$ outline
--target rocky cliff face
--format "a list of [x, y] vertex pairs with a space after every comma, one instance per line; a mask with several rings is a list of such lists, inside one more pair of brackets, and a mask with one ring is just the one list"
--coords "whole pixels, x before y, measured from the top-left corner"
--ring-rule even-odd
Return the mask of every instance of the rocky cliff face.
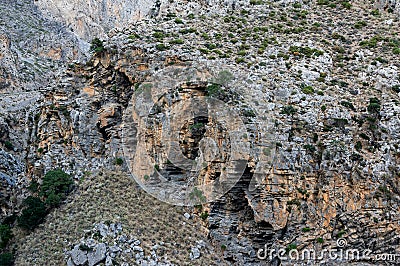
[[[0, 174], [6, 185], [3, 214], [10, 214], [30, 179], [40, 179], [44, 172], [57, 166], [74, 175], [77, 180], [90, 171], [102, 168], [127, 170], [137, 166], [123, 153], [124, 137], [123, 132], [124, 116], [131, 105], [140, 110], [146, 97], [160, 101], [160, 105], [144, 128], [135, 128], [144, 133], [145, 141], [139, 151], [152, 158], [150, 168], [159, 170], [172, 181], [183, 182], [185, 178], [183, 172], [170, 165], [163, 140], [165, 123], [171, 116], [168, 107], [176, 103], [188, 101], [195, 95], [216, 98], [238, 113], [245, 127], [240, 135], [250, 148], [243, 176], [231, 190], [216, 202], [202, 207], [209, 212], [203, 223], [209, 229], [209, 238], [227, 263], [240, 265], [293, 264], [274, 255], [271, 261], [257, 259], [256, 252], [266, 244], [276, 249], [335, 248], [337, 239], [345, 237], [349, 248], [371, 249], [374, 254], [398, 253], [398, 233], [400, 153], [399, 85], [398, 60], [400, 51], [398, 5], [395, 1], [376, 3], [360, 2], [350, 5], [343, 3], [274, 1], [186, 3], [180, 2], [151, 4], [131, 1], [73, 2], [40, 1], [36, 4], [57, 19], [58, 23], [30, 18], [37, 25], [48, 24], [43, 46], [33, 33], [36, 46], [29, 41], [18, 41], [18, 23], [10, 29], [11, 22], [1, 24], [5, 28], [1, 46], [3, 92], [31, 91], [27, 94], [5, 94], [1, 100], [0, 133], [2, 149], [0, 155]], [[206, 114], [199, 120], [189, 121], [179, 129], [180, 150], [190, 159], [207, 158], [220, 158], [201, 161], [205, 164], [200, 175], [203, 182], [211, 182], [223, 174], [227, 155], [211, 156], [215, 149], [200, 150], [205, 138], [228, 151], [236, 152], [225, 126]], [[229, 73], [233, 82], [209, 88], [208, 73], [200, 71], [196, 73], [205, 83], [182, 83], [179, 87], [169, 88], [153, 78], [169, 67], [183, 68], [194, 63], [218, 73]], [[88, 40], [96, 36], [103, 36], [108, 29], [125, 26], [110, 32], [104, 48], [85, 63], [73, 62], [60, 72], [40, 71], [41, 61], [58, 68], [66, 62], [78, 58], [86, 48], [60, 22], [68, 24], [80, 38]], [[1, 12], [39, 13], [29, 1], [6, 2]], [[72, 43], [56, 37], [66, 35]], [[128, 24], [146, 14], [146, 19]], [[121, 158], [127, 158], [126, 163], [120, 166]], [[58, 42], [61, 50], [53, 50]]]
[[0, 51], [1, 69], [0, 92], [31, 91], [38, 90], [46, 86], [49, 80], [54, 79], [55, 75], [62, 70], [62, 66], [68, 61], [78, 60], [83, 58], [83, 52], [88, 50], [88, 45], [81, 42], [75, 37], [65, 25], [56, 22], [45, 17], [32, 2], [28, 0], [14, 1], [4, 1], [0, 1], [1, 7], [1, 21], [0, 25], [1, 29], [1, 39]]
[[[97, 1], [93, 0], [89, 1], [78, 0], [74, 1], [40, 0], [35, 3], [42, 11], [56, 20], [66, 24], [76, 34], [87, 42], [96, 37], [105, 38], [107, 32], [115, 28], [120, 28], [130, 22], [142, 19], [148, 15], [150, 11], [156, 11], [155, 1], [141, 0], [136, 0], [132, 1], [128, 0], [108, 1]], [[162, 3], [160, 0], [157, 6], [160, 7]]]
[[7, 208], [2, 210], [4, 215], [18, 201], [16, 195], [20, 195], [21, 190], [14, 191], [7, 185], [11, 184], [18, 187], [26, 181], [26, 174], [30, 170], [27, 161], [34, 148], [31, 144], [35, 137], [31, 134], [35, 132], [34, 122], [38, 117], [41, 107], [44, 103], [44, 92], [46, 88], [65, 68], [66, 63], [85, 58], [85, 53], [88, 49], [88, 44], [81, 41], [77, 38], [62, 24], [53, 21], [45, 17], [31, 1], [1, 1], [0, 17], [0, 92], [1, 96], [0, 103], [0, 140], [2, 148], [0, 159], [0, 174], [5, 185], [2, 192], [5, 199], [3, 202]]

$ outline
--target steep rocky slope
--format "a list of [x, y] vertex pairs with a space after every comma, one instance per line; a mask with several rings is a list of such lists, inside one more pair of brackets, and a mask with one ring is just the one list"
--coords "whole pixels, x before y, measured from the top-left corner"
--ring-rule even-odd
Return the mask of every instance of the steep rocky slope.
[[[233, 189], [216, 202], [203, 206], [204, 225], [209, 231], [209, 238], [226, 262], [239, 265], [271, 264], [267, 259], [260, 262], [255, 253], [267, 243], [276, 249], [335, 248], [337, 238], [345, 237], [349, 248], [370, 249], [376, 254], [399, 252], [398, 203], [399, 157], [399, 57], [400, 51], [398, 2], [333, 2], [249, 1], [251, 2], [197, 3], [174, 2], [153, 7], [158, 11], [144, 20], [110, 31], [104, 48], [86, 63], [73, 63], [41, 92], [29, 93], [30, 97], [7, 96], [2, 99], [1, 132], [5, 180], [28, 184], [29, 179], [40, 179], [44, 172], [55, 167], [61, 167], [79, 179], [88, 172], [105, 167], [109, 169], [136, 170], [128, 153], [126, 164], [119, 165], [124, 155], [123, 116], [131, 102], [140, 107], [146, 86], [164, 69], [204, 67], [210, 71], [198, 71], [206, 85], [185, 83], [166, 94], [172, 102], [185, 102], [196, 93], [221, 100], [230, 108], [238, 112], [246, 128], [243, 133], [250, 148], [243, 176]], [[130, 20], [128, 9], [146, 11], [148, 6], [128, 6], [127, 2], [92, 4], [94, 22], [90, 20], [83, 3], [71, 1], [64, 10], [60, 1], [51, 1], [48, 9], [55, 16], [72, 9], [82, 14], [57, 19], [71, 24], [77, 34], [88, 40]], [[162, 138], [165, 127], [146, 127], [147, 154], [154, 157], [151, 167], [181, 178], [163, 156]], [[9, 83], [19, 89], [21, 80], [16, 74], [18, 65], [10, 63], [22, 57], [16, 52], [6, 52], [5, 84]], [[192, 144], [182, 146], [187, 155], [196, 157], [200, 139], [188, 129], [199, 122], [189, 121], [189, 127], [182, 129], [182, 139]], [[210, 74], [223, 72], [232, 75], [231, 83], [218, 83], [216, 94], [207, 91]], [[201, 175], [211, 180], [222, 173], [223, 167], [207, 160], [207, 166]], [[6, 198], [3, 213], [10, 214], [16, 204]], [[119, 22], [109, 21], [110, 15], [116, 9], [122, 11]], [[272, 264], [293, 265], [291, 261], [282, 261], [275, 254]], [[218, 124], [210, 118], [202, 120], [209, 128], [217, 128]], [[158, 126], [169, 113], [161, 112], [159, 119], [151, 120]], [[22, 185], [13, 189], [20, 199]], [[3, 48], [10, 50], [10, 42], [5, 40]], [[165, 92], [153, 90], [153, 98]], [[374, 261], [352, 261], [355, 265]], [[35, 243], [28, 241], [24, 252]], [[43, 9], [45, 1], [38, 1]]]
[[[105, 171], [98, 174], [87, 174], [81, 183], [80, 187], [65, 205], [55, 211], [47, 218], [50, 222], [39, 227], [34, 233], [19, 241], [18, 246], [16, 265], [64, 265], [72, 257], [73, 261], [77, 261], [73, 247], [86, 245], [93, 248], [93, 242], [105, 245], [109, 259], [113, 261], [111, 265], [147, 265], [156, 262], [160, 265], [177, 265], [190, 264], [192, 249], [199, 249], [201, 256], [196, 259], [196, 264], [202, 265], [223, 264], [217, 253], [207, 242], [204, 231], [198, 223], [191, 218], [185, 218], [183, 209], [160, 202], [142, 191], [137, 190], [135, 183], [130, 177], [123, 173]], [[105, 256], [101, 261], [106, 260]]]
[[[43, 104], [43, 92], [46, 88], [65, 68], [66, 62], [84, 59], [89, 47], [87, 43], [82, 42], [63, 25], [44, 17], [32, 1], [5, 1], [0, 1], [0, 92], [1, 96], [0, 103], [0, 141], [1, 145], [0, 166], [0, 175], [3, 186], [2, 193], [3, 197], [2, 208], [6, 206], [10, 207], [15, 206], [16, 200], [15, 195], [8, 185], [16, 185], [20, 188], [19, 184], [27, 181], [25, 174], [27, 170], [26, 162], [30, 152], [31, 134], [34, 130], [33, 125], [34, 118]], [[2, 209], [2, 214], [6, 214], [6, 209]], [[20, 195], [21, 191], [17, 189], [16, 193]]]
[[[137, 0], [131, 1], [127, 0], [109, 1], [93, 1], [95, 0], [87, 1], [80, 0], [64, 2], [66, 1], [50, 0], [38, 0], [35, 4], [47, 15], [55, 20], [63, 23], [73, 30], [76, 34], [88, 42], [95, 37], [106, 37], [106, 33], [116, 27], [120, 28], [128, 23], [145, 17], [155, 6], [156, 1], [142, 0]], [[161, 7], [161, 0], [157, 6]]]

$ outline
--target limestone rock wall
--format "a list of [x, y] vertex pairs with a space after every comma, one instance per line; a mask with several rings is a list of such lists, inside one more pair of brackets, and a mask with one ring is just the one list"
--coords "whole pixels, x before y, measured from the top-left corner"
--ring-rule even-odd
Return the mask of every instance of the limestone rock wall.
[[69, 1], [47, 0], [39, 0], [34, 3], [49, 16], [54, 18], [56, 20], [62, 22], [84, 40], [89, 41], [95, 37], [105, 38], [108, 31], [114, 28], [119, 28], [125, 25], [129, 22], [144, 18], [152, 9], [156, 1], [150, 0], [116, 0], [118, 1], [106, 0], [101, 1], [93, 0], [88, 1], [80, 0]]
[[[238, 98], [228, 99], [231, 105], [237, 107], [246, 126], [246, 135], [252, 148], [245, 174], [233, 189], [218, 201], [208, 206], [209, 216], [204, 222], [209, 231], [209, 237], [227, 262], [238, 265], [261, 265], [256, 256], [257, 249], [267, 243], [283, 248], [295, 243], [299, 249], [310, 247], [335, 247], [335, 240], [340, 236], [346, 236], [351, 247], [373, 247], [375, 252], [398, 253], [399, 174], [400, 170], [399, 69], [398, 58], [400, 43], [397, 37], [399, 22], [395, 14], [382, 10], [379, 16], [370, 13], [377, 6], [358, 1], [348, 10], [339, 3], [335, 6], [317, 5], [303, 1], [300, 8], [295, 8], [290, 0], [259, 4], [224, 2], [221, 8], [213, 2], [203, 3], [183, 2], [155, 5], [152, 11], [150, 2], [101, 1], [64, 2], [36, 1], [41, 10], [48, 6], [48, 17], [53, 16], [58, 22], [46, 20], [30, 1], [4, 1], [0, 18], [4, 21], [6, 14], [15, 18], [0, 25], [5, 32], [0, 39], [1, 80], [0, 119], [0, 175], [5, 185], [2, 192], [7, 200], [2, 202], [3, 216], [8, 215], [22, 198], [31, 179], [40, 179], [48, 169], [60, 167], [78, 179], [88, 172], [102, 168], [127, 170], [126, 165], [117, 160], [123, 158], [121, 128], [122, 116], [139, 85], [163, 68], [195, 61], [220, 70], [228, 67], [234, 76], [245, 76], [245, 82], [230, 92]], [[74, 62], [86, 47], [68, 28], [74, 29], [74, 33], [85, 40], [104, 35], [107, 30], [140, 18], [139, 11], [149, 14], [149, 19], [134, 22], [121, 29], [111, 31], [105, 44], [105, 51], [97, 54], [86, 63]], [[268, 146], [270, 131], [263, 121], [273, 120], [274, 146]], [[272, 153], [275, 159], [269, 164], [260, 164]], [[149, 136], [159, 136], [161, 132], [150, 129]], [[194, 145], [183, 147], [191, 153]], [[60, 67], [68, 61], [68, 68]]]

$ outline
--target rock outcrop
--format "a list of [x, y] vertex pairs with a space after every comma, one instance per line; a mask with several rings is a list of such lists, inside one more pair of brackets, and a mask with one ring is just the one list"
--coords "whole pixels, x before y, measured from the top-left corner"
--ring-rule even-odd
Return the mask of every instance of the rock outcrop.
[[81, 0], [67, 1], [69, 2], [54, 0], [39, 0], [35, 2], [38, 7], [50, 17], [54, 18], [54, 20], [59, 21], [71, 28], [79, 37], [88, 42], [96, 37], [106, 38], [107, 32], [116, 28], [121, 28], [131, 22], [145, 18], [154, 7], [156, 1], [142, 0], [124, 0], [110, 1], [112, 0], [100, 1], [93, 0], [87, 1]]
[[[5, 94], [0, 103], [1, 168], [0, 175], [5, 182], [9, 196], [12, 185], [19, 199], [23, 197], [30, 179], [40, 180], [43, 173], [57, 166], [79, 179], [88, 172], [105, 167], [112, 170], [126, 170], [133, 165], [129, 154], [124, 154], [124, 116], [132, 106], [138, 110], [133, 116], [149, 109], [149, 122], [139, 129], [133, 124], [131, 133], [142, 132], [146, 141], [137, 146], [142, 154], [152, 158], [144, 169], [162, 173], [167, 181], [185, 182], [185, 171], [172, 165], [176, 158], [168, 158], [168, 146], [163, 141], [171, 114], [169, 109], [174, 103], [188, 101], [196, 95], [220, 99], [239, 114], [245, 128], [238, 135], [249, 148], [243, 175], [229, 192], [209, 205], [204, 203], [199, 214], [209, 231], [209, 238], [227, 263], [238, 265], [293, 264], [275, 256], [266, 261], [257, 258], [257, 251], [267, 244], [276, 249], [334, 249], [339, 238], [345, 238], [349, 248], [371, 249], [373, 254], [398, 253], [399, 177], [400, 170], [399, 67], [400, 41], [396, 34], [399, 28], [398, 3], [394, 1], [375, 3], [361, 1], [356, 3], [320, 1], [316, 3], [307, 1], [195, 2], [177, 1], [157, 4], [122, 1], [73, 1], [66, 3], [40, 0], [37, 5], [51, 13], [59, 23], [52, 24], [49, 37], [19, 40], [17, 36], [28, 36], [29, 32], [17, 33], [17, 24], [0, 36], [0, 56], [2, 72], [0, 83], [2, 92], [23, 91], [30, 97]], [[227, 128], [206, 115], [183, 124], [179, 130], [177, 147], [186, 158], [205, 163], [197, 181], [211, 184], [222, 175], [232, 142]], [[197, 75], [206, 78], [196, 85], [190, 82], [171, 88], [160, 81], [153, 87], [150, 80], [169, 67], [183, 68], [194, 62], [233, 79], [233, 85], [215, 82], [215, 75], [209, 80], [206, 72], [198, 71]], [[102, 37], [110, 29], [102, 50], [85, 63], [73, 62], [65, 69], [58, 67], [68, 60], [78, 59], [84, 49], [67, 28], [59, 27], [61, 22], [69, 24], [80, 38]], [[74, 245], [70, 265], [106, 260], [103, 245], [89, 255]], [[14, 1], [5, 5], [5, 9], [30, 14], [35, 10], [29, 1]], [[42, 62], [64, 71], [39, 71]], [[192, 260], [202, 255], [198, 247], [189, 247]], [[139, 180], [142, 185], [155, 177], [143, 172]], [[12, 213], [14, 207], [2, 203], [4, 216]], [[143, 98], [162, 103], [151, 110]], [[70, 45], [57, 37], [67, 33]], [[128, 24], [145, 15], [146, 19]], [[26, 51], [31, 46], [34, 53]], [[38, 25], [38, 19], [30, 18]]]

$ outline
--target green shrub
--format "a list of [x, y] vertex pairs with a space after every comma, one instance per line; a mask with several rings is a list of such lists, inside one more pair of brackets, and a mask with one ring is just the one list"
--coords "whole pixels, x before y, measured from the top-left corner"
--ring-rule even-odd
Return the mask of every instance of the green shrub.
[[308, 144], [304, 145], [303, 148], [307, 151], [311, 153], [314, 153], [316, 150], [315, 146]]
[[347, 9], [351, 9], [352, 5], [352, 4], [346, 1], [342, 1], [341, 3], [343, 7]]
[[227, 70], [223, 70], [218, 73], [217, 77], [214, 78], [214, 82], [218, 84], [225, 85], [226, 85], [234, 79], [234, 75], [230, 72]]
[[98, 38], [96, 38], [92, 40], [90, 48], [90, 51], [96, 53], [100, 53], [104, 51], [105, 50], [104, 46], [103, 41]]
[[[206, 202], [207, 198], [203, 195], [203, 191], [198, 189], [199, 188], [195, 187], [194, 188], [191, 193], [190, 191], [189, 197], [193, 200], [196, 199], [201, 200], [199, 201], [203, 203]], [[207, 215], [208, 217], [208, 212]]]
[[291, 105], [287, 105], [289, 106], [284, 106], [281, 111], [280, 113], [283, 114], [290, 115], [294, 115], [297, 111], [297, 109]]
[[319, 138], [318, 133], [314, 132], [313, 135], [313, 142], [317, 142]]
[[167, 13], [166, 17], [169, 18], [175, 18], [176, 16], [176, 14], [174, 13]]
[[1, 254], [0, 255], [0, 266], [10, 266], [14, 265], [14, 257], [12, 253], [3, 253]]
[[360, 137], [364, 139], [369, 141], [370, 139], [371, 138], [364, 133], [360, 133]]
[[351, 102], [347, 101], [341, 101], [340, 103], [341, 105], [354, 111], [355, 111], [355, 107], [354, 106]]
[[179, 18], [176, 18], [175, 21], [176, 24], [183, 24], [183, 20]]
[[135, 33], [128, 36], [129, 41], [130, 40], [135, 40], [140, 38], [141, 37], [137, 34]]
[[289, 52], [296, 55], [302, 55], [308, 57], [314, 56], [319, 57], [317, 56], [323, 55], [324, 52], [320, 50], [314, 48], [306, 47], [291, 46], [289, 49]]
[[222, 85], [216, 84], [212, 84], [208, 86], [207, 86], [206, 90], [207, 92], [207, 96], [214, 96], [220, 93], [222, 89], [221, 86]]
[[46, 205], [50, 207], [51, 208], [57, 207], [61, 204], [62, 198], [63, 197], [59, 194], [51, 193], [52, 194], [48, 195], [45, 201]]
[[291, 252], [289, 251], [293, 250], [297, 249], [297, 245], [292, 243], [293, 244], [289, 244], [286, 249], [286, 252]]
[[239, 56], [245, 56], [247, 53], [247, 51], [245, 50], [240, 50], [238, 53]]
[[377, 47], [378, 42], [382, 41], [385, 39], [378, 35], [375, 36], [368, 40], [361, 41], [360, 44], [360, 45], [364, 47], [373, 48]]
[[124, 161], [122, 158], [119, 157], [115, 159], [114, 163], [117, 165], [122, 165]]
[[339, 231], [337, 236], [340, 238], [345, 234], [346, 234], [346, 231], [342, 230], [340, 231]]
[[168, 49], [168, 47], [163, 44], [157, 44], [156, 47], [156, 49], [160, 51], [164, 51]]
[[43, 179], [40, 191], [40, 196], [47, 197], [46, 198], [53, 194], [55, 195], [59, 195], [63, 200], [69, 191], [70, 192], [73, 181], [70, 175], [59, 169], [55, 170], [52, 170], [46, 173]]
[[301, 3], [296, 2], [295, 4], [294, 2], [293, 6], [292, 4], [293, 8], [297, 8], [298, 9], [302, 7]]
[[209, 54], [210, 52], [208, 49], [204, 48], [199, 48], [199, 51], [203, 54]]
[[320, 237], [316, 239], [317, 243], [321, 243], [320, 244], [324, 243], [324, 242], [323, 238]]
[[165, 35], [162, 31], [157, 31], [153, 33], [153, 37], [157, 39], [162, 39], [166, 36]]
[[89, 252], [93, 251], [93, 248], [91, 248], [88, 246], [84, 244], [81, 244], [79, 247], [79, 248], [81, 251], [85, 251]]
[[380, 104], [380, 100], [374, 97], [375, 98], [369, 98], [370, 102], [367, 108], [368, 110], [368, 112], [373, 113], [379, 113], [379, 112], [381, 108]]
[[39, 183], [35, 180], [32, 180], [29, 186], [28, 185], [28, 190], [32, 192], [33, 193], [38, 193], [39, 191], [39, 187], [40, 187]]
[[[339, 39], [344, 42], [346, 41], [346, 38], [342, 35], [336, 32], [335, 31], [332, 35], [332, 38], [337, 39]], [[344, 51], [344, 49], [342, 48], [343, 49], [342, 54]]]
[[184, 44], [184, 41], [181, 39], [177, 39], [170, 41], [170, 44]]
[[189, 130], [194, 131], [192, 130], [196, 130], [204, 128], [204, 124], [200, 122], [199, 122], [197, 123], [196, 123], [192, 125], [189, 126]]
[[264, 4], [263, 0], [250, 0], [250, 4], [253, 5], [263, 5]]
[[45, 205], [40, 198], [31, 196], [30, 196], [24, 200], [22, 204], [24, 207], [21, 214], [18, 218], [17, 220], [20, 227], [28, 230], [32, 230], [38, 226], [44, 219], [47, 213], [47, 210]]
[[12, 215], [5, 217], [2, 223], [2, 224], [6, 225], [10, 225], [11, 226], [16, 221], [17, 217], [15, 214], [12, 214]]
[[368, 25], [367, 24], [365, 21], [359, 21], [355, 23], [354, 26], [356, 29], [360, 29]]
[[178, 32], [182, 34], [195, 33], [197, 32], [197, 30], [193, 28], [185, 28], [187, 29], [182, 29]]
[[302, 88], [302, 92], [306, 94], [313, 94], [314, 92], [314, 90], [312, 86], [306, 86]]
[[5, 141], [4, 144], [4, 145], [7, 149], [12, 150], [14, 149], [14, 145], [9, 141]]
[[328, 5], [330, 2], [330, 0], [318, 0], [317, 3], [319, 5]]
[[357, 141], [356, 146], [355, 144], [355, 149], [358, 151], [362, 150], [362, 145], [360, 141]]
[[245, 59], [241, 57], [237, 57], [239, 58], [236, 58], [235, 62], [237, 63], [241, 63], [245, 62]]
[[334, 126], [341, 128], [342, 128], [349, 123], [347, 119], [343, 118], [336, 118], [332, 119], [334, 120]]
[[7, 245], [9, 241], [13, 236], [10, 226], [5, 224], [1, 224], [0, 227], [0, 248], [5, 248]]
[[295, 205], [300, 206], [301, 204], [299, 200], [300, 199], [295, 199], [287, 201], [287, 205]]
[[371, 15], [376, 16], [380, 16], [380, 13], [378, 9], [374, 9], [376, 10], [372, 10], [370, 13]]
[[207, 211], [203, 212], [200, 214], [200, 217], [203, 221], [207, 219], [209, 215]]
[[302, 228], [302, 232], [308, 232], [312, 230], [308, 227], [304, 227], [306, 228]]
[[375, 60], [383, 64], [388, 63], [388, 60], [384, 58], [380, 57], [376, 57], [378, 58], [375, 58]]
[[252, 118], [256, 117], [256, 115], [254, 111], [250, 109], [246, 110], [243, 112], [244, 113], [242, 114], [246, 117], [254, 117]]

